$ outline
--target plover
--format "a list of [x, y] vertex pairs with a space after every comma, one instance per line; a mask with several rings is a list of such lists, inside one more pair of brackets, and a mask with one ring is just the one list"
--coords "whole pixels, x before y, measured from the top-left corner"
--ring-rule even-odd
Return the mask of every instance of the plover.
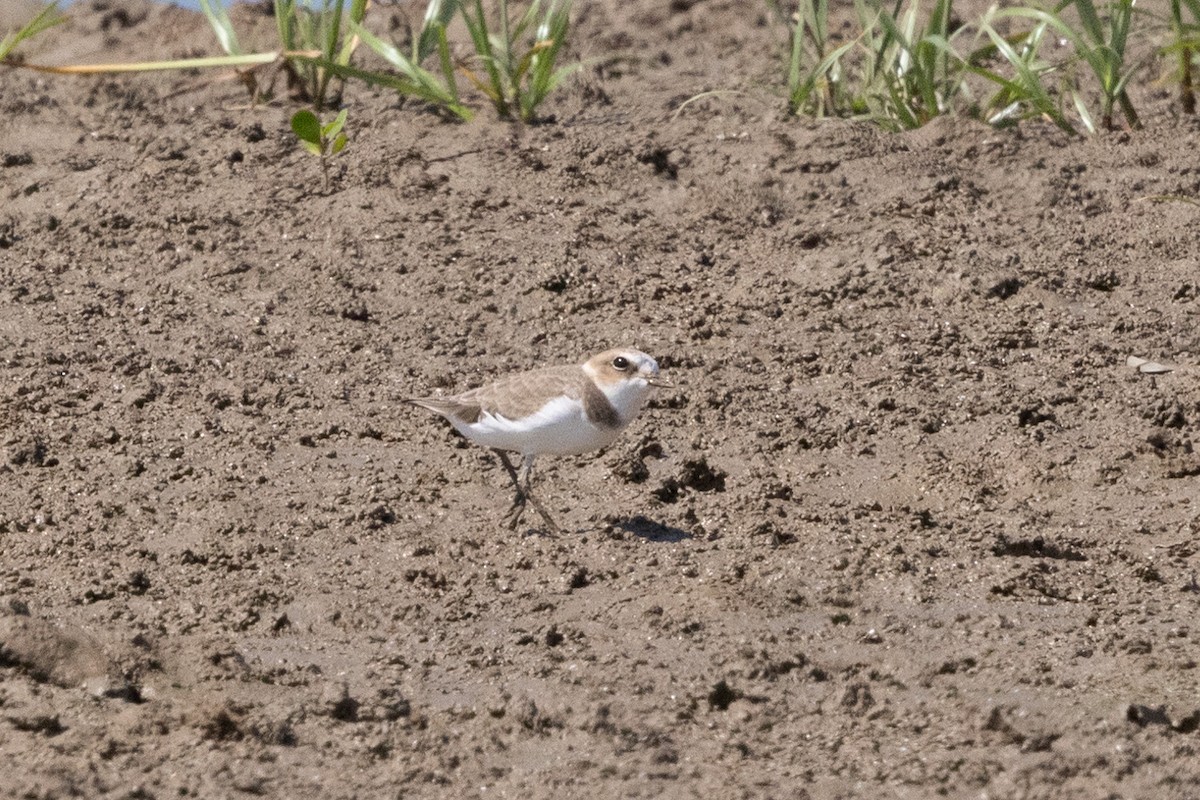
[[[415, 398], [405, 401], [444, 416], [463, 436], [496, 452], [517, 492], [508, 514], [511, 529], [519, 524], [527, 503], [532, 505], [552, 531], [559, 530], [548, 513], [531, 494], [532, 468], [536, 455], [574, 455], [605, 447], [614, 441], [638, 414], [654, 387], [671, 387], [670, 383], [660, 377], [658, 364], [652, 357], [638, 350], [622, 348], [605, 351], [579, 365], [552, 367], [508, 376], [493, 383], [452, 396]], [[510, 462], [508, 452], [519, 453], [523, 460], [519, 473]]]

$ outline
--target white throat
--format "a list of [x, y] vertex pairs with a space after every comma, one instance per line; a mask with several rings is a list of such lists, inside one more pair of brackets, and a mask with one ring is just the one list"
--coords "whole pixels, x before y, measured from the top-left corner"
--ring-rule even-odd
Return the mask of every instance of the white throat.
[[652, 387], [646, 380], [640, 377], [634, 377], [614, 383], [597, 383], [610, 402], [620, 418], [622, 428], [637, 416], [649, 396]]

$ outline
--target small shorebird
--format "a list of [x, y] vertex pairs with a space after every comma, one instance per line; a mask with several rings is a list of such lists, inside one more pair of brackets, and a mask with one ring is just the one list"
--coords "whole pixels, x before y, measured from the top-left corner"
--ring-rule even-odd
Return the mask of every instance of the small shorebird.
[[[493, 383], [454, 396], [415, 398], [405, 401], [442, 415], [465, 437], [495, 451], [513, 483], [517, 493], [508, 514], [510, 529], [518, 526], [527, 504], [532, 505], [552, 531], [559, 530], [548, 513], [531, 494], [532, 470], [535, 457], [542, 454], [563, 455], [578, 454], [609, 446], [640, 411], [653, 387], [671, 387], [660, 375], [657, 361], [641, 351], [623, 348], [606, 351], [578, 365], [545, 368], [506, 377]], [[519, 453], [523, 459], [520, 472], [512, 465], [507, 452]]]

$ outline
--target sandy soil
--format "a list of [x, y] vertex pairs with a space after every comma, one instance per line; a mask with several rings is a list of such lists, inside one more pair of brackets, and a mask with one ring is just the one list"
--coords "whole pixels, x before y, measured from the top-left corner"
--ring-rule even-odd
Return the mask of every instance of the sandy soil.
[[[352, 142], [324, 194], [316, 161], [293, 145], [286, 104], [251, 106], [238, 83], [198, 74], [69, 79], [8, 70], [0, 98], [0, 356], [0, 796], [19, 798], [825, 797], [1186, 798], [1200, 785], [1197, 586], [1200, 260], [1196, 207], [1143, 199], [1200, 190], [1200, 123], [1176, 116], [1166, 92], [1143, 82], [1136, 97], [1147, 129], [1074, 140], [1038, 123], [1001, 131], [950, 119], [898, 136], [855, 122], [787, 119], [776, 86], [785, 31], [746, 3], [607, 0], [580, 9], [575, 57], [623, 56], [594, 63], [546, 106], [551, 122], [521, 129], [491, 118], [456, 126], [382, 91], [350, 91]], [[625, 343], [653, 353], [679, 387], [660, 394], [620, 441], [602, 454], [542, 460], [539, 492], [568, 532], [558, 538], [502, 526], [510, 492], [493, 458], [402, 398], [477, 385], [508, 371], [574, 360]], [[44, 62], [196, 55], [216, 49], [199, 15], [131, 0], [84, 0], [73, 21], [27, 51]], [[1179, 367], [1156, 376], [1126, 366], [1131, 355]]]

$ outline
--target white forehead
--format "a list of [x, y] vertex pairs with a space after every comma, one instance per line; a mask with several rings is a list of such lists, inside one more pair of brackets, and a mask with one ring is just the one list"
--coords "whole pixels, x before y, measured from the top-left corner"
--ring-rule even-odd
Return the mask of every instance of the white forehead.
[[656, 360], [649, 355], [641, 351], [630, 349], [623, 349], [616, 352], [615, 357], [618, 355], [624, 357], [639, 367], [649, 367], [654, 371], [658, 371], [658, 365]]

